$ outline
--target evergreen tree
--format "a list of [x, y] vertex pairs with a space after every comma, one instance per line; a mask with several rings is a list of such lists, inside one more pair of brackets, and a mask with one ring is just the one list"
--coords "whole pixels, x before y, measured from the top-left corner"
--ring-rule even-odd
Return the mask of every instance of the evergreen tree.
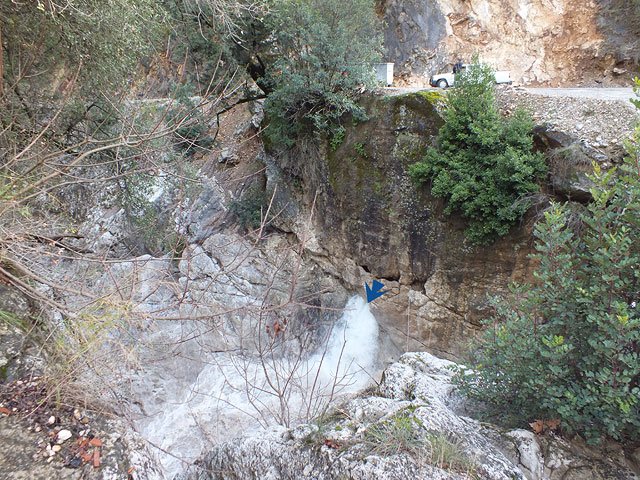
[[461, 370], [456, 377], [461, 390], [494, 406], [504, 415], [513, 415], [523, 422], [539, 418], [558, 418], [565, 431], [580, 433], [594, 443], [604, 435], [621, 440], [638, 440], [640, 433], [640, 245], [637, 240], [640, 236], [640, 128], [634, 136], [627, 144], [629, 155], [619, 170], [602, 171], [596, 164], [593, 176], [592, 203], [575, 211], [570, 204], [552, 205], [534, 231], [537, 239], [535, 258], [538, 263], [533, 284], [513, 287], [511, 295], [493, 299], [495, 313], [472, 358], [472, 371]]
[[409, 173], [419, 184], [430, 184], [432, 195], [447, 199], [445, 214], [458, 212], [469, 222], [465, 234], [472, 243], [489, 243], [499, 236], [504, 236], [529, 207], [527, 196], [540, 190], [536, 182], [545, 172], [546, 167], [542, 156], [532, 151], [532, 120], [524, 111], [516, 111], [511, 118], [502, 118], [496, 106], [493, 82], [494, 74], [488, 67], [476, 64], [457, 76], [456, 87], [449, 92], [444, 124], [439, 133], [436, 147], [429, 148], [424, 159], [410, 167]]

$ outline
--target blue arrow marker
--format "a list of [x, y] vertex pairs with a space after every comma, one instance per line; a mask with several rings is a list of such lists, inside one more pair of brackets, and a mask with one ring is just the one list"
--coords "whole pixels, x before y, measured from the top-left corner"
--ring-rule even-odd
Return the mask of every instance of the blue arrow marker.
[[369, 303], [383, 295], [383, 294], [388, 292], [380, 290], [385, 286], [377, 280], [373, 280], [371, 288], [366, 282], [365, 286], [367, 297], [367, 302]]

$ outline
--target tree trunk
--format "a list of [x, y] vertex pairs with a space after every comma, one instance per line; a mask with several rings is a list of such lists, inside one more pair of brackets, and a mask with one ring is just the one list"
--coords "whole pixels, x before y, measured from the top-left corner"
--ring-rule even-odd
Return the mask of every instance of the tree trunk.
[[2, 27], [2, 22], [0, 19], [0, 97], [2, 97], [4, 92], [3, 90], [4, 82], [4, 52], [3, 48]]

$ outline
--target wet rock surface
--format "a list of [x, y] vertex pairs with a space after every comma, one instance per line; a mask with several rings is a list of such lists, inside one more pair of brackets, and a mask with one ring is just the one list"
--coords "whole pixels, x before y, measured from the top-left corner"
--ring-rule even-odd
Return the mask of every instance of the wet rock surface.
[[[567, 478], [598, 479], [637, 479], [636, 474], [621, 454], [612, 459], [585, 447], [580, 451], [551, 434], [543, 436], [522, 430], [505, 431], [457, 413], [460, 408], [459, 400], [453, 395], [450, 381], [452, 364], [425, 353], [406, 354], [385, 371], [377, 388], [349, 401], [311, 424], [291, 429], [275, 429], [259, 437], [248, 437], [217, 446], [179, 479], [183, 480], [280, 479], [333, 479], [346, 477], [357, 479], [463, 479], [467, 478], [498, 479], [558, 480]], [[446, 439], [453, 454], [446, 459], [430, 456], [436, 448], [437, 439]], [[372, 445], [372, 438], [389, 446], [385, 454], [380, 454], [380, 445]]]

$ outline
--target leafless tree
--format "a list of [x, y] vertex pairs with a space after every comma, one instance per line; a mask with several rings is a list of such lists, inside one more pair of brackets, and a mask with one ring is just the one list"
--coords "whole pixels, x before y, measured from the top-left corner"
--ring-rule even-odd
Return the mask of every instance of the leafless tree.
[[269, 2], [266, 0], [183, 0], [188, 7], [195, 12], [198, 19], [205, 20], [214, 25], [222, 25], [227, 34], [235, 38], [242, 31], [242, 22], [250, 18], [254, 18], [264, 16], [267, 12], [269, 8]]

